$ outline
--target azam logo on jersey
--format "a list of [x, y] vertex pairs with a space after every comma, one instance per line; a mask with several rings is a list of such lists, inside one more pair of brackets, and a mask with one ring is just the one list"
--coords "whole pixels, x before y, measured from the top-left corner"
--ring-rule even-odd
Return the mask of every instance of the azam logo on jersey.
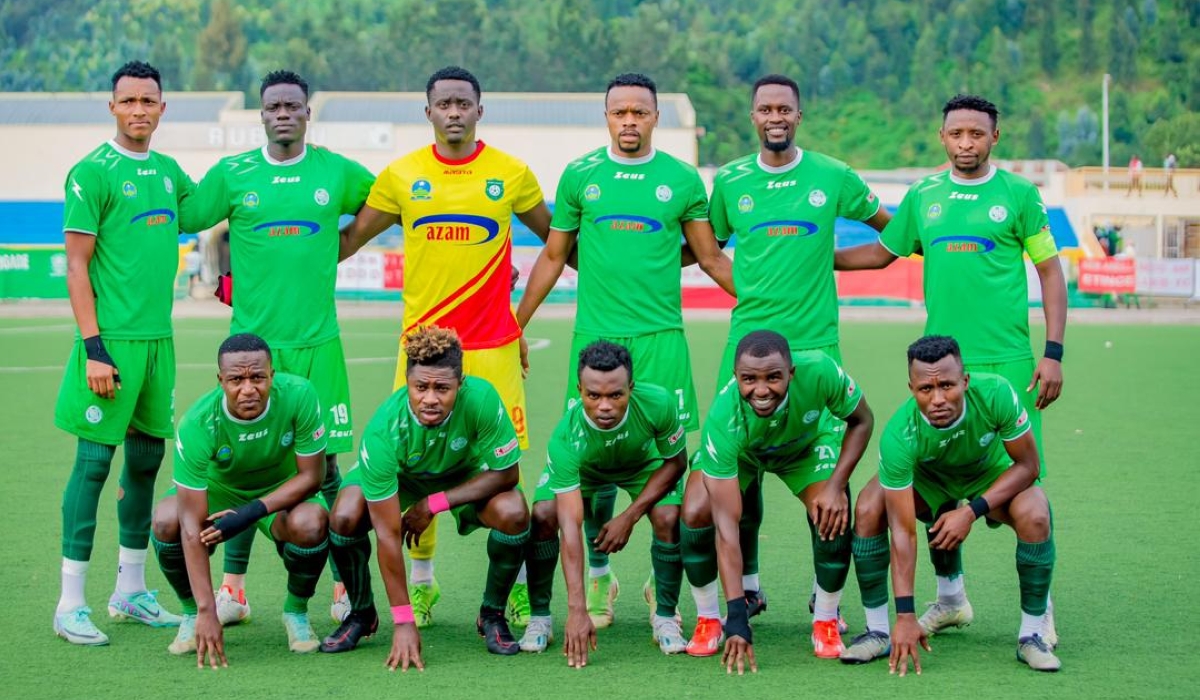
[[807, 237], [817, 233], [818, 227], [815, 223], [797, 220], [778, 220], [759, 223], [749, 229], [749, 233], [763, 231], [768, 238]]
[[251, 230], [255, 232], [266, 231], [268, 237], [305, 237], [315, 235], [320, 229], [320, 225], [316, 222], [300, 220], [284, 220], [263, 223], [256, 226]]
[[615, 231], [625, 231], [650, 234], [663, 229], [663, 224], [651, 218], [643, 216], [616, 214], [597, 217], [594, 221], [595, 224], [609, 223], [607, 229]]
[[172, 223], [175, 219], [175, 212], [169, 209], [154, 209], [134, 216], [130, 221], [131, 225], [144, 220], [145, 226], [150, 227]]
[[424, 235], [426, 241], [439, 241], [459, 245], [479, 245], [494, 240], [500, 233], [500, 225], [493, 219], [482, 216], [466, 214], [438, 214], [419, 218], [413, 222], [413, 231], [418, 236]]
[[945, 243], [945, 252], [952, 253], [972, 253], [983, 254], [991, 252], [996, 246], [995, 242], [984, 237], [959, 235], [960, 236], [943, 236], [936, 238], [930, 243], [930, 247], [934, 247], [940, 244]]
[[497, 179], [487, 179], [485, 185], [485, 193], [488, 198], [493, 201], [498, 201], [504, 196], [504, 181]]
[[432, 199], [432, 184], [426, 179], [418, 179], [412, 184], [410, 192], [410, 201], [427, 201]]
[[584, 197], [586, 201], [593, 202], [599, 200], [601, 196], [601, 190], [599, 186], [595, 184], [589, 184], [584, 191]]

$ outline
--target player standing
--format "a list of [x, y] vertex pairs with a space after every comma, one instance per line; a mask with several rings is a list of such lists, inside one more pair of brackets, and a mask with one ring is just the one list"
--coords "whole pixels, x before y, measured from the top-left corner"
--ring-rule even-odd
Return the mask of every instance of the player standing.
[[155, 480], [165, 451], [164, 440], [173, 437], [175, 366], [171, 316], [178, 259], [179, 209], [195, 185], [173, 159], [150, 150], [150, 140], [166, 108], [158, 70], [137, 60], [114, 72], [109, 108], [116, 121], [116, 136], [74, 165], [66, 180], [63, 228], [68, 266], [68, 292], [78, 331], [55, 407], [55, 425], [77, 437], [75, 462], [63, 496], [61, 592], [53, 623], [56, 634], [77, 645], [104, 645], [109, 638], [92, 623], [85, 597], [85, 580], [93, 548], [98, 504], [117, 446], [124, 444], [124, 463], [118, 492], [119, 566], [116, 586], [107, 606], [112, 617], [132, 619], [153, 626], [178, 626], [180, 618], [162, 609], [144, 580]]
[[[486, 379], [499, 392], [524, 449], [528, 442], [523, 369], [526, 365], [524, 342], [510, 305], [512, 236], [511, 220], [514, 215], [544, 241], [551, 217], [537, 180], [525, 163], [476, 139], [476, 125], [483, 115], [479, 81], [469, 72], [453, 65], [434, 72], [426, 83], [426, 116], [433, 127], [435, 142], [393, 161], [380, 175], [362, 211], [343, 233], [341, 259], [349, 257], [368, 241], [395, 223], [404, 227], [404, 313], [402, 338], [422, 325], [436, 325], [456, 331], [464, 350], [464, 373]], [[440, 588], [432, 572], [437, 530], [435, 519], [411, 553], [410, 587], [417, 627], [432, 624], [432, 607], [440, 597]], [[529, 612], [527, 589], [522, 580], [515, 589], [510, 613], [514, 624], [525, 625]], [[408, 363], [401, 342], [394, 388], [403, 387]]]
[[[313, 383], [330, 426], [322, 491], [328, 505], [333, 504], [340, 482], [336, 455], [354, 451], [348, 375], [337, 319], [334, 294], [340, 239], [337, 226], [341, 215], [359, 212], [375, 179], [365, 167], [340, 155], [304, 142], [310, 111], [308, 104], [309, 86], [301, 76], [287, 70], [266, 74], [260, 85], [261, 115], [268, 141], [265, 147], [221, 159], [206, 175], [183, 214], [186, 226], [199, 230], [229, 218], [233, 292], [231, 333], [254, 331], [272, 347], [274, 366], [280, 371], [304, 377]], [[222, 623], [236, 622], [250, 614], [243, 587], [254, 531], [250, 531], [226, 546], [224, 581], [218, 593], [218, 609]]]
[[[604, 101], [611, 143], [569, 163], [559, 183], [550, 235], [530, 275], [517, 312], [518, 321], [524, 328], [557, 281], [574, 247], [578, 245], [578, 304], [569, 367], [576, 367], [581, 349], [600, 338], [627, 346], [634, 360], [634, 382], [658, 385], [675, 395], [681, 420], [690, 432], [700, 427], [689, 350], [683, 328], [681, 305], [681, 236], [686, 242], [682, 262], [695, 262], [727, 292], [734, 295], [730, 261], [717, 247], [708, 221], [706, 190], [695, 168], [653, 147], [652, 137], [659, 118], [656, 84], [642, 74], [620, 74], [609, 83]], [[620, 588], [604, 554], [594, 551], [589, 554], [589, 612], [598, 628], [612, 623], [612, 602]], [[596, 499], [585, 503], [588, 542], [595, 541], [600, 525], [611, 519], [614, 489], [600, 489]], [[567, 407], [579, 399], [575, 376], [568, 378]], [[645, 587], [649, 603], [652, 583]]]
[[1022, 612], [1016, 659], [1039, 671], [1057, 671], [1062, 665], [1053, 652], [1058, 636], [1044, 627], [1055, 557], [1051, 509], [1045, 493], [1040, 486], [1037, 447], [1031, 435], [1029, 415], [1008, 380], [997, 375], [966, 372], [957, 342], [946, 336], [924, 336], [908, 348], [910, 399], [890, 418], [880, 442], [879, 482], [885, 494], [887, 519], [892, 535], [890, 550], [897, 617], [889, 670], [905, 675], [909, 657], [920, 674], [918, 645], [928, 649], [927, 630], [916, 619], [913, 601], [916, 552], [916, 518], [932, 524], [930, 550], [959, 550], [977, 519], [986, 517], [989, 526], [1009, 525], [1017, 535], [1016, 558]]
[[184, 617], [169, 652], [180, 655], [196, 652], [198, 667], [226, 665], [222, 626], [218, 619], [216, 596], [212, 593], [209, 560], [212, 547], [242, 532], [260, 530], [275, 542], [289, 576], [283, 616], [290, 651], [301, 653], [314, 652], [319, 644], [307, 617], [307, 608], [327, 558], [327, 508], [316, 495], [325, 471], [326, 430], [315, 387], [305, 378], [274, 372], [270, 346], [253, 334], [235, 334], [222, 343], [218, 352], [219, 386], [198, 399], [180, 422], [172, 487], [158, 504], [154, 516], [154, 545], [162, 572], [182, 601]]
[[[834, 264], [841, 270], [884, 268], [898, 257], [919, 253], [924, 256], [924, 293], [928, 315], [924, 332], [956, 337], [970, 372], [1002, 375], [1016, 388], [1030, 419], [1042, 466], [1045, 462], [1041, 434], [1041, 412], [1058, 398], [1063, 385], [1062, 362], [1067, 303], [1065, 281], [1044, 204], [1034, 183], [989, 163], [990, 153], [1000, 136], [997, 106], [979, 97], [959, 95], [946, 102], [939, 134], [952, 168], [921, 179], [910, 188], [891, 223], [876, 242], [837, 251]], [[886, 576], [888, 559], [885, 534], [865, 538], [868, 523], [882, 523], [884, 516], [883, 494], [873, 479], [859, 496], [856, 521], [855, 564], [867, 609], [868, 631], [886, 635]], [[948, 627], [970, 624], [974, 613], [965, 595], [961, 549], [949, 550], [930, 550], [938, 583], [938, 599], [920, 619], [925, 630], [931, 634]], [[1025, 255], [1033, 261], [1041, 286], [1047, 338], [1043, 357], [1036, 364], [1031, 353]], [[875, 640], [861, 638], [871, 648], [847, 649], [848, 661], [866, 661], [883, 655], [887, 643], [877, 635]]]

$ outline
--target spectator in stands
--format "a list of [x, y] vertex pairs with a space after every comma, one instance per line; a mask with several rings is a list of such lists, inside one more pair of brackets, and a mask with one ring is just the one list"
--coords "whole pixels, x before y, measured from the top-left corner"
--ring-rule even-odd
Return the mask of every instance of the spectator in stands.
[[1170, 194], [1177, 198], [1178, 194], [1174, 185], [1174, 177], [1177, 166], [1177, 159], [1174, 153], [1170, 152], [1164, 160], [1163, 167], [1166, 175], [1165, 182], [1164, 197]]
[[1134, 153], [1129, 162], [1128, 168], [1130, 180], [1129, 188], [1127, 192], [1127, 197], [1136, 189], [1140, 198], [1142, 195], [1142, 181], [1143, 165], [1138, 155]]

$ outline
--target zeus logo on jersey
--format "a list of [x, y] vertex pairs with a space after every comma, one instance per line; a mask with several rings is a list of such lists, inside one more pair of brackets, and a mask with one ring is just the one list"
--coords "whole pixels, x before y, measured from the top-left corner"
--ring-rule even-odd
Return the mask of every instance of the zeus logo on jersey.
[[641, 216], [616, 214], [597, 217], [593, 223], [599, 224], [608, 222], [608, 229], [615, 231], [627, 231], [639, 233], [653, 233], [663, 229], [663, 224], [653, 219]]
[[275, 176], [272, 181], [272, 184], [284, 184], [299, 183], [301, 179], [300, 176]]
[[130, 224], [134, 224], [140, 221], [144, 220], [147, 227], [151, 227], [170, 223], [175, 220], [175, 213], [169, 209], [155, 209], [136, 215], [130, 220]]
[[633, 173], [618, 171], [614, 173], [613, 179], [624, 180], [645, 180], [645, 173]]
[[266, 231], [269, 237], [279, 237], [310, 236], [315, 234], [321, 229], [318, 223], [300, 220], [291, 220], [289, 221], [278, 221], [259, 224], [253, 228], [253, 232]]
[[749, 233], [763, 231], [769, 237], [806, 237], [817, 233], [818, 229], [817, 225], [811, 222], [795, 220], [779, 220], [760, 223], [750, 228]]
[[973, 201], [978, 200], [979, 194], [971, 194], [956, 192], [951, 192], [948, 198], [951, 200], [960, 200]]
[[995, 242], [986, 238], [974, 236], [943, 236], [934, 239], [931, 243], [931, 247], [946, 243], [945, 251], [951, 253], [987, 253], [992, 251], [996, 246]]
[[244, 433], [239, 435], [239, 442], [249, 442], [264, 437], [269, 433], [269, 429], [264, 429], [259, 431], [251, 433]]
[[419, 218], [413, 224], [413, 231], [419, 235], [423, 234], [427, 241], [441, 241], [458, 245], [480, 245], [493, 240], [499, 235], [500, 229], [499, 223], [487, 217], [465, 214], [440, 214]]
[[775, 189], [779, 189], [796, 186], [797, 182], [796, 180], [789, 180], [785, 181], [780, 181], [770, 182], [766, 185], [768, 190]]

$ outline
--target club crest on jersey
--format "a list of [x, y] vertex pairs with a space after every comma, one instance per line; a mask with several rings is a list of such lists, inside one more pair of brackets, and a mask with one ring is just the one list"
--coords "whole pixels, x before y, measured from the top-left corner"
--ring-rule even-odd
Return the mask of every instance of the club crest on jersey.
[[1008, 213], [1006, 208], [1000, 205], [995, 205], [989, 211], [989, 218], [993, 221], [999, 223], [1004, 222], [1008, 217]]
[[451, 451], [461, 451], [468, 443], [467, 438], [460, 436], [451, 441], [450, 446]]
[[747, 214], [754, 210], [754, 200], [748, 195], [742, 195], [738, 200], [737, 204], [739, 212], [743, 214]]
[[169, 177], [164, 176], [163, 181], [165, 191], [169, 194], [173, 193], [174, 187], [172, 182]]
[[228, 445], [223, 445], [217, 450], [216, 456], [219, 461], [226, 461], [230, 459], [232, 455], [232, 448]]
[[91, 424], [97, 424], [101, 422], [103, 418], [103, 411], [98, 405], [90, 405], [85, 412], [85, 419]]
[[243, 206], [250, 208], [254, 208], [258, 207], [260, 200], [256, 192], [247, 192], [243, 198]]
[[673, 197], [673, 193], [670, 187], [666, 185], [661, 185], [656, 188], [656, 196], [659, 201], [665, 203], [670, 201]]
[[410, 198], [411, 201], [427, 201], [432, 199], [432, 185], [427, 179], [418, 179], [411, 185]]
[[542, 473], [539, 479], [538, 484], [538, 488], [545, 486], [549, 482], [550, 476], [549, 469], [549, 465], [547, 465], [548, 469]]
[[294, 439], [294, 435], [293, 431], [287, 431], [282, 437], [280, 443], [284, 448], [288, 447], [292, 444]]
[[820, 412], [816, 410], [810, 410], [805, 413], [803, 417], [803, 423], [810, 424], [816, 421], [820, 417]]
[[821, 207], [827, 202], [827, 196], [821, 189], [817, 189], [810, 192], [808, 199], [810, 205], [814, 207]]
[[318, 188], [314, 193], [314, 201], [320, 206], [326, 206], [330, 200], [330, 196], [327, 190], [323, 188]]
[[986, 447], [992, 442], [996, 435], [994, 432], [989, 432], [982, 436], [979, 441], [979, 445], [982, 447]]
[[934, 219], [940, 217], [942, 210], [940, 204], [935, 203], [930, 206], [927, 211], [927, 218]]
[[127, 198], [135, 198], [137, 195], [137, 187], [130, 181], [125, 181], [122, 185], [122, 193]]
[[485, 193], [488, 198], [493, 201], [498, 201], [504, 196], [504, 181], [497, 179], [487, 179], [485, 185]]
[[593, 202], [598, 200], [601, 195], [601, 190], [599, 186], [595, 184], [589, 184], [584, 191], [584, 197], [586, 201]]

